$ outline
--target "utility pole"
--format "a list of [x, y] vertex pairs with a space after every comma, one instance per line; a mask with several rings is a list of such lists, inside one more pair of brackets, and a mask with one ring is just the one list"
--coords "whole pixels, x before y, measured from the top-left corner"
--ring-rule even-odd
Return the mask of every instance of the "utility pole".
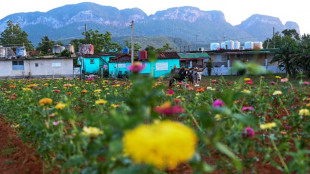
[[85, 37], [87, 43], [88, 43], [87, 30], [87, 24], [85, 24], [85, 35], [86, 39]]
[[274, 47], [275, 49], [275, 28], [273, 26], [273, 35]]
[[196, 50], [195, 51], [199, 50], [197, 48], [198, 42], [197, 44], [198, 39], [198, 35], [196, 35], [196, 44], [195, 48]]
[[131, 26], [132, 30], [131, 41], [131, 64], [133, 64], [134, 58], [134, 22], [132, 19]]

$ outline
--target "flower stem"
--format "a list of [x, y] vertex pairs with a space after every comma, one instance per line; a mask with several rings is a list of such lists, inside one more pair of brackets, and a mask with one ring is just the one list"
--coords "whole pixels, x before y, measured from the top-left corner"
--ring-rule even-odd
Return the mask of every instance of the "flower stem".
[[286, 173], [289, 173], [289, 171], [287, 166], [282, 156], [275, 143], [273, 139], [271, 137], [270, 139], [271, 141], [273, 146], [276, 151], [281, 162], [284, 168]]

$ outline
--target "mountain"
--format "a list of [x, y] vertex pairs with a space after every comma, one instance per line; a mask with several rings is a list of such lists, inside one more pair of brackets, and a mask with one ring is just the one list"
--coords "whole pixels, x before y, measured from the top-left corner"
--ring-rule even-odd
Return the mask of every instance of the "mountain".
[[[224, 15], [221, 11], [203, 11], [198, 8], [189, 6], [172, 8], [157, 12], [153, 15], [149, 16], [141, 10], [137, 8], [127, 9], [120, 10], [114, 7], [100, 5], [93, 3], [86, 2], [77, 4], [63, 6], [49, 11], [45, 13], [41, 12], [19, 13], [10, 15], [0, 20], [0, 33], [6, 28], [6, 21], [11, 20], [19, 23], [23, 30], [27, 32], [31, 41], [36, 45], [45, 34], [55, 40], [65, 40], [84, 37], [80, 34], [85, 30], [85, 24], [87, 24], [87, 29], [99, 30], [101, 32], [110, 31], [114, 37], [123, 37], [131, 35], [130, 21], [135, 20], [134, 30], [135, 36], [142, 37], [154, 37], [167, 36], [171, 38], [181, 38], [186, 40], [195, 45], [202, 45], [212, 42], [218, 42], [225, 40], [254, 41], [258, 40], [263, 41], [268, 37], [272, 36], [272, 28], [274, 25], [277, 30], [281, 31], [286, 28], [294, 28], [299, 31], [298, 24], [293, 22], [287, 22], [284, 26], [278, 18], [260, 15], [254, 15], [247, 19], [239, 25], [234, 26], [227, 22]], [[176, 46], [184, 46], [186, 45], [178, 45], [176, 42]], [[179, 43], [184, 44], [184, 42]]]
[[251, 34], [254, 37], [260, 40], [264, 40], [267, 38], [272, 38], [273, 32], [273, 26], [275, 30], [275, 32], [278, 31], [280, 32], [286, 29], [295, 29], [299, 34], [299, 27], [297, 23], [293, 22], [287, 22], [284, 26], [282, 23], [280, 19], [279, 18], [270, 16], [255, 14], [250, 17], [244, 21], [239, 25], [235, 26], [241, 30]]

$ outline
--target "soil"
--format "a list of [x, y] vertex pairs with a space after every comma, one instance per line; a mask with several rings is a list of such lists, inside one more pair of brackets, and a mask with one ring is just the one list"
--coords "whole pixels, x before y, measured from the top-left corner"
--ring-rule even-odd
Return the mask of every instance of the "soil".
[[3, 122], [2, 114], [0, 117], [0, 174], [42, 174], [43, 172], [42, 168], [43, 164], [38, 155], [35, 154], [35, 150], [27, 144], [23, 143], [21, 139], [17, 137], [17, 133], [9, 126]]

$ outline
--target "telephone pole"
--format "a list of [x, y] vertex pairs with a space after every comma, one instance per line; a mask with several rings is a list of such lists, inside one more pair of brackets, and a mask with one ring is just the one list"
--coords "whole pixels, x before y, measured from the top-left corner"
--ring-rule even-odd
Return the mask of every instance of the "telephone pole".
[[86, 43], [88, 43], [87, 30], [87, 24], [85, 24], [85, 38], [86, 36], [85, 40], [86, 38]]
[[131, 64], [133, 64], [134, 58], [134, 22], [132, 19], [131, 26], [132, 30], [131, 41]]
[[273, 35], [274, 47], [275, 49], [275, 28], [273, 26]]

